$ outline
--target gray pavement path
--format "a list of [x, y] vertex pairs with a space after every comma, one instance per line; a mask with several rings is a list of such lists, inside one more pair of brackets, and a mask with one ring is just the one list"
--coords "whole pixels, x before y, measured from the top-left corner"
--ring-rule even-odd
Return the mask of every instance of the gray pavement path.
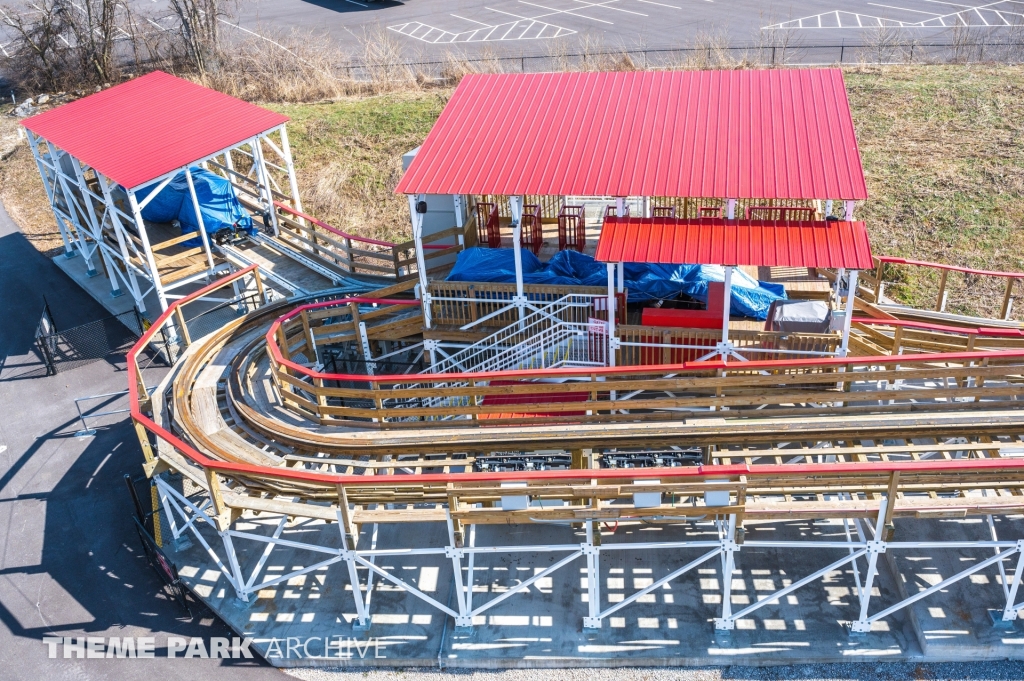
[[[47, 378], [33, 349], [34, 332], [45, 294], [59, 326], [64, 328], [106, 316], [107, 312], [28, 243], [0, 206], [0, 679], [137, 679], [149, 674], [162, 680], [281, 678], [280, 673], [257, 660], [169, 659], [161, 656], [168, 636], [196, 637], [231, 636], [228, 627], [202, 607], [194, 609], [195, 619], [162, 594], [161, 582], [147, 563], [133, 525], [130, 499], [122, 478], [125, 473], [141, 478], [142, 455], [129, 420], [116, 417], [93, 437], [79, 439], [74, 398], [126, 389], [123, 364], [98, 362]], [[48, 659], [44, 636], [155, 636], [157, 659]]]

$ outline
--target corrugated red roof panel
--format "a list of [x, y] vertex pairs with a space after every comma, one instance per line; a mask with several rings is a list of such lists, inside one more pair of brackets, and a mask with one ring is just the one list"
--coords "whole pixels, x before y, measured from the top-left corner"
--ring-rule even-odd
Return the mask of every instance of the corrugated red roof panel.
[[123, 186], [132, 188], [239, 143], [287, 122], [287, 117], [162, 72], [157, 71], [26, 119], [22, 125]]
[[716, 197], [720, 198], [865, 199], [867, 192], [842, 73], [839, 69], [782, 69], [778, 70], [597, 73], [473, 74], [464, 77], [397, 188], [398, 193], [457, 194]]
[[874, 268], [867, 231], [863, 222], [824, 221], [786, 222], [746, 220], [649, 218], [609, 218], [604, 219], [595, 257], [600, 262], [634, 262], [638, 263], [816, 267], [859, 269]]

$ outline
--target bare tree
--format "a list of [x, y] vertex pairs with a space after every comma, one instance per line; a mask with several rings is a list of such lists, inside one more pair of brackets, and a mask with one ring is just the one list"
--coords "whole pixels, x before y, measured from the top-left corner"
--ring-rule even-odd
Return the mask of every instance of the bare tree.
[[68, 46], [62, 42], [62, 16], [55, 2], [45, 1], [39, 4], [39, 12], [27, 16], [9, 6], [0, 7], [0, 20], [11, 29], [15, 37], [8, 49], [10, 54], [9, 65], [16, 81], [31, 81], [30, 86], [55, 83], [58, 78], [61, 68], [61, 49]]
[[218, 67], [221, 51], [219, 23], [227, 15], [222, 0], [170, 0], [170, 7], [178, 22], [178, 27], [186, 60], [201, 74]]
[[864, 45], [858, 54], [862, 62], [876, 64], [888, 64], [905, 63], [910, 61], [913, 53], [912, 48], [914, 44], [910, 36], [902, 26], [885, 25], [872, 28], [864, 33]]
[[60, 88], [75, 84], [100, 84], [116, 80], [122, 65], [138, 58], [138, 52], [131, 50], [125, 54], [119, 53], [119, 45], [123, 40], [127, 46], [134, 42], [135, 23], [126, 0], [41, 0], [34, 4], [35, 12], [28, 14], [7, 6], [0, 9], [0, 20], [12, 30], [15, 39], [8, 50], [12, 55], [10, 62], [17, 80], [31, 87]]

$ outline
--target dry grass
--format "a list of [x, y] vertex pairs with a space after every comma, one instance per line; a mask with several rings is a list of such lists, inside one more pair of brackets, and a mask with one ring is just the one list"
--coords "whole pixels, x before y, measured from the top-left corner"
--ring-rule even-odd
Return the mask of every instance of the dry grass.
[[[18, 225], [28, 241], [43, 254], [52, 257], [60, 253], [63, 247], [61, 239], [33, 158], [26, 142], [19, 134], [17, 120], [7, 115], [0, 115], [0, 199], [9, 215]], [[8, 103], [0, 112], [5, 114], [11, 107]]]
[[420, 145], [447, 101], [450, 91], [446, 89], [433, 89], [428, 91], [417, 90], [351, 98], [316, 104], [271, 106], [293, 119], [289, 129], [304, 208], [318, 217], [343, 229], [366, 236], [402, 241], [409, 240], [411, 229], [406, 198], [393, 194], [402, 173], [401, 155]]
[[[1024, 271], [1024, 106], [1024, 66], [901, 66], [847, 70], [846, 78], [871, 199], [858, 209], [858, 217], [867, 221], [875, 252], [989, 269]], [[401, 173], [401, 154], [421, 144], [451, 92], [450, 87], [426, 87], [410, 82], [375, 85], [383, 94], [349, 95], [325, 89], [320, 94], [334, 99], [308, 104], [267, 104], [293, 118], [289, 127], [305, 209], [328, 222], [359, 234], [396, 240], [410, 237], [407, 201], [393, 192]], [[21, 143], [0, 165], [0, 197], [38, 249], [46, 252], [60, 244], [28, 147]], [[994, 313], [1001, 302], [1001, 282], [951, 275], [949, 307], [953, 311]], [[903, 269], [890, 271], [888, 278], [899, 280], [889, 291], [909, 304], [932, 305], [938, 278]], [[0, 139], [11, 140], [16, 127], [12, 118], [0, 118]], [[453, 59], [450, 76], [459, 77], [468, 70]], [[252, 84], [243, 94], [270, 93]], [[279, 88], [272, 100], [288, 94]]]
[[[867, 221], [876, 254], [900, 256], [993, 270], [1024, 271], [1024, 101], [1024, 66], [928, 66], [861, 69], [847, 73], [846, 79], [871, 199], [859, 210], [858, 217]], [[950, 275], [949, 310], [993, 314], [1000, 306], [1003, 282], [994, 279]], [[900, 284], [889, 291], [910, 304], [933, 305], [938, 278], [902, 268], [890, 272], [887, 278], [900, 278]]]

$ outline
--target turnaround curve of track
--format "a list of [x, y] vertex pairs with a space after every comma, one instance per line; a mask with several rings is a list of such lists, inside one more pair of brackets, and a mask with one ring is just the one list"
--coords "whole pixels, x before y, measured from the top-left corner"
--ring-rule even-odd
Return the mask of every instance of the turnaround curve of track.
[[[306, 458], [324, 462], [318, 468], [334, 472], [374, 472], [374, 466], [411, 472], [448, 470], [467, 464], [466, 454], [510, 450], [529, 451], [586, 447], [639, 447], [744, 443], [750, 445], [777, 443], [780, 439], [800, 441], [928, 437], [1013, 434], [1021, 429], [1021, 414], [1006, 401], [967, 405], [952, 403], [897, 405], [887, 411], [824, 416], [826, 410], [809, 408], [785, 417], [782, 433], [778, 416], [625, 422], [578, 423], [485, 427], [406, 427], [390, 430], [371, 423], [326, 425], [307, 419], [282, 405], [271, 378], [265, 335], [275, 321], [316, 296], [268, 304], [193, 342], [164, 384], [173, 394], [173, 427], [178, 435], [215, 460], [276, 468], [292, 466]], [[249, 486], [315, 498], [328, 498], [334, 493], [330, 486], [307, 485], [263, 479], [247, 481]], [[393, 463], [372, 463], [375, 458]]]

